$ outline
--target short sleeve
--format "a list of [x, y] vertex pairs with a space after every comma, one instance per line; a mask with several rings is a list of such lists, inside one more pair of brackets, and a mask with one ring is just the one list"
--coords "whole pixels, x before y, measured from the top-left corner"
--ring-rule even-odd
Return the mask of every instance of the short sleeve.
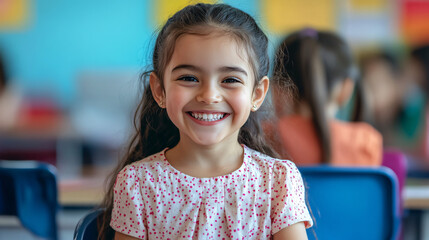
[[295, 164], [289, 161], [284, 161], [282, 162], [276, 162], [273, 169], [272, 194], [272, 210], [271, 208], [272, 216], [272, 235], [284, 228], [299, 222], [304, 222], [306, 228], [312, 227], [313, 222], [306, 205], [305, 189], [301, 175]]
[[142, 213], [144, 208], [140, 186], [140, 177], [137, 173], [134, 166], [128, 166], [123, 169], [120, 172], [117, 176], [114, 188], [114, 203], [110, 225], [115, 231], [141, 239], [146, 239], [147, 234]]

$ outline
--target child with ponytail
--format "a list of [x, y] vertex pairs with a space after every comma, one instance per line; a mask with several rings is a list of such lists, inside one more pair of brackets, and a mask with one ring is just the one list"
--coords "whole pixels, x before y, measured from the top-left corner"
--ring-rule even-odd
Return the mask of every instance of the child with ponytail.
[[[382, 135], [367, 123], [355, 121], [351, 122], [339, 121], [336, 117], [338, 110], [348, 102], [354, 90], [356, 90], [356, 106], [361, 107], [363, 98], [358, 79], [357, 72], [350, 49], [342, 38], [331, 32], [319, 31], [312, 29], [305, 29], [288, 35], [280, 45], [277, 51], [272, 82], [273, 86], [272, 90], [273, 102], [275, 106], [277, 119], [269, 129], [272, 142], [277, 143], [276, 149], [284, 157], [289, 157], [298, 165], [303, 166], [307, 165], [328, 164], [340, 166], [376, 166], [381, 164], [382, 158]], [[356, 110], [352, 120], [356, 120], [360, 117], [360, 110]]]

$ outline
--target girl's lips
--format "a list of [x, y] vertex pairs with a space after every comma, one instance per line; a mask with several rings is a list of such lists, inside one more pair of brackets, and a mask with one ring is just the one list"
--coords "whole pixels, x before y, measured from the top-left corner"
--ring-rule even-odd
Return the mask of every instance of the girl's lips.
[[218, 112], [187, 112], [191, 117], [199, 121], [210, 122], [215, 122], [220, 120], [228, 116], [229, 115], [228, 113]]

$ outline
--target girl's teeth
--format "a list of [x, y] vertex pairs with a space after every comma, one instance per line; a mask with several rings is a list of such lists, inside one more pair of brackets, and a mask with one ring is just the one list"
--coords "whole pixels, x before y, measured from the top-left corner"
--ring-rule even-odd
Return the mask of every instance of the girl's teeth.
[[216, 121], [222, 118], [223, 118], [224, 114], [216, 114], [208, 113], [210, 114], [202, 113], [191, 113], [191, 115], [195, 118], [199, 120], [206, 121]]

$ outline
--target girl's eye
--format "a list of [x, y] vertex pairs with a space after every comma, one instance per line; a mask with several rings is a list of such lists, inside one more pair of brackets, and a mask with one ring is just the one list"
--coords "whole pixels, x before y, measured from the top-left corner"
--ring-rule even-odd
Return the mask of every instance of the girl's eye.
[[239, 83], [243, 82], [241, 80], [237, 78], [230, 77], [225, 79], [221, 82], [226, 83]]
[[198, 82], [198, 79], [192, 76], [181, 76], [183, 77], [179, 77], [178, 80], [190, 82]]

